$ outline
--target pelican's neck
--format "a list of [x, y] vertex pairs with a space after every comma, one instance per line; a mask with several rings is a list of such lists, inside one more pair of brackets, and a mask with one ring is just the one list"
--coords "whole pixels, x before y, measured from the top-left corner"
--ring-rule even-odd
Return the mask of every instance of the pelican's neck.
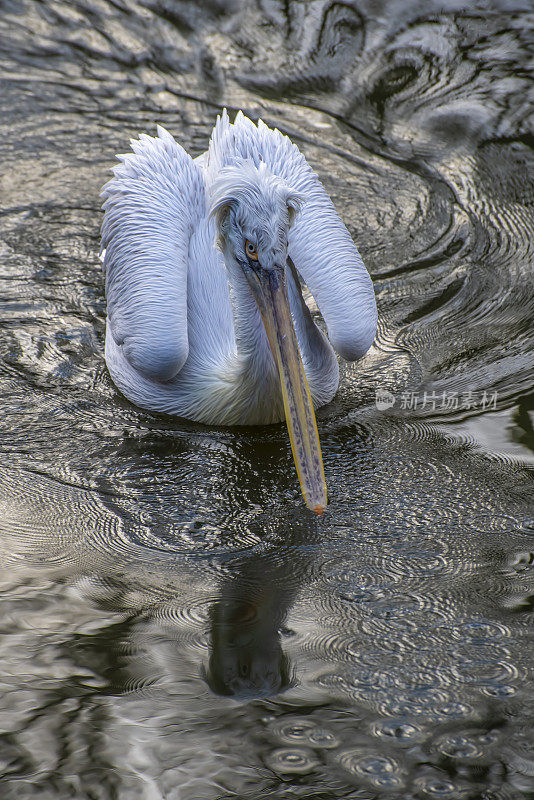
[[236, 352], [230, 370], [233, 375], [235, 386], [235, 391], [241, 395], [246, 412], [247, 422], [272, 422], [284, 420], [283, 401], [277, 367], [272, 354], [259, 310], [242, 269], [237, 263], [230, 259], [225, 259], [228, 274], [233, 315]]
[[253, 364], [257, 362], [264, 366], [266, 362], [274, 367], [274, 362], [258, 307], [242, 269], [237, 263], [231, 262], [226, 264], [229, 278], [230, 292], [234, 322], [234, 327], [237, 351], [241, 358], [248, 363]]

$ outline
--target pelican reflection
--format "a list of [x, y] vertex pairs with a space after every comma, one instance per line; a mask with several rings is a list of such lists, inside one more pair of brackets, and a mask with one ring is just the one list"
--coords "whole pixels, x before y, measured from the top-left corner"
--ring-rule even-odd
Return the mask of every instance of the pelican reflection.
[[246, 697], [276, 694], [296, 683], [288, 655], [283, 651], [282, 642], [285, 619], [300, 589], [307, 579], [313, 557], [309, 547], [314, 526], [308, 520], [292, 530], [289, 539], [286, 531], [271, 547], [262, 552], [240, 557], [232, 562], [220, 584], [220, 595], [210, 610], [210, 656], [204, 675], [211, 689], [218, 694]]

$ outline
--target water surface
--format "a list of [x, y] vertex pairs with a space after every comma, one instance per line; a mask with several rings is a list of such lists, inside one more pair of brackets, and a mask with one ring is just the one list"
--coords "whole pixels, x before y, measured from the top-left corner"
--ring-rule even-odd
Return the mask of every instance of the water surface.
[[[0, 457], [1, 598], [0, 777], [2, 798], [218, 800], [233, 798], [534, 798], [534, 714], [532, 638], [534, 583], [534, 294], [532, 288], [533, 183], [531, 53], [533, 19], [531, 3], [325, 2], [133, 0], [0, 0], [0, 390], [2, 395]], [[212, 429], [139, 411], [116, 392], [103, 364], [105, 304], [99, 259], [100, 191], [116, 153], [127, 150], [129, 137], [163, 123], [194, 156], [204, 151], [217, 113], [226, 105], [278, 127], [298, 144], [319, 174], [355, 240], [374, 279], [380, 316], [378, 340], [362, 362], [343, 366], [343, 384], [334, 402], [317, 414], [331, 503], [320, 520], [303, 507], [284, 425], [253, 429]]]

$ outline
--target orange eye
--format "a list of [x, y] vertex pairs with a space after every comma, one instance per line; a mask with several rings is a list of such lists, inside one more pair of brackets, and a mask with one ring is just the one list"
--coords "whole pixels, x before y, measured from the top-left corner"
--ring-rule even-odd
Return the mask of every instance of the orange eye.
[[252, 260], [257, 261], [258, 259], [258, 255], [257, 250], [254, 244], [248, 240], [246, 240], [245, 245], [245, 249], [247, 257]]

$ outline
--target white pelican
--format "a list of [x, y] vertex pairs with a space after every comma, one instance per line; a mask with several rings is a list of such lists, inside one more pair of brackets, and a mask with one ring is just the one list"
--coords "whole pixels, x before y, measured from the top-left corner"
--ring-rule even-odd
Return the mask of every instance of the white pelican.
[[[307, 506], [320, 514], [328, 502], [314, 409], [332, 400], [339, 383], [339, 369], [334, 349], [345, 359], [356, 360], [368, 350], [376, 333], [377, 315], [373, 286], [357, 249], [318, 178], [296, 146], [287, 137], [259, 121], [257, 126], [239, 111], [232, 125], [225, 110], [216, 122], [207, 151], [195, 160], [159, 125], [155, 139], [143, 134], [131, 143], [133, 152], [122, 156], [103, 192], [105, 213], [102, 231], [103, 262], [106, 274], [107, 322], [105, 357], [112, 379], [124, 395], [140, 407], [217, 425], [247, 425], [273, 423], [286, 418], [296, 467]], [[302, 297], [299, 274], [309, 288], [326, 323], [329, 340], [315, 324]]]

